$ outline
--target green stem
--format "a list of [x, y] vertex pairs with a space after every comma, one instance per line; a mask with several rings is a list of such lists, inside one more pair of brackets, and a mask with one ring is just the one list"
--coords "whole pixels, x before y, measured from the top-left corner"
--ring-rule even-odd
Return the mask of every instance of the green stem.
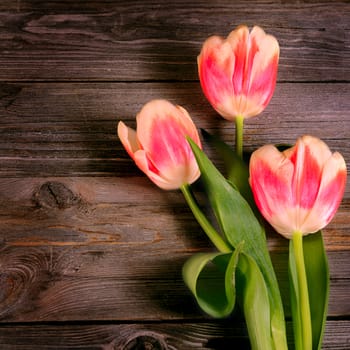
[[241, 116], [237, 116], [235, 119], [236, 131], [236, 153], [242, 160], [243, 154], [243, 137], [244, 121], [244, 117]]
[[219, 251], [225, 253], [232, 252], [233, 249], [227, 244], [211, 224], [205, 216], [198, 206], [196, 201], [192, 194], [189, 184], [184, 184], [181, 188], [183, 194], [193, 214], [209, 238]]
[[302, 340], [298, 342], [301, 343], [303, 350], [312, 350], [312, 328], [309, 298], [307, 279], [305, 265], [303, 249], [303, 237], [302, 233], [297, 231], [293, 235], [292, 240], [296, 271], [298, 283], [298, 292], [300, 300], [298, 304], [300, 308], [297, 312], [299, 312], [299, 316], [301, 321], [301, 332]]

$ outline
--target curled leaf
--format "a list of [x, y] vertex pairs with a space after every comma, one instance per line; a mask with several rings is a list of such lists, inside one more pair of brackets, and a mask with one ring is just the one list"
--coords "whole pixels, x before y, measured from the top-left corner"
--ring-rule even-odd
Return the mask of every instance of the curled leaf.
[[183, 279], [195, 297], [200, 308], [211, 316], [219, 318], [228, 316], [234, 309], [236, 299], [235, 282], [235, 274], [241, 248], [237, 248], [233, 253], [200, 253], [193, 256], [183, 265]]

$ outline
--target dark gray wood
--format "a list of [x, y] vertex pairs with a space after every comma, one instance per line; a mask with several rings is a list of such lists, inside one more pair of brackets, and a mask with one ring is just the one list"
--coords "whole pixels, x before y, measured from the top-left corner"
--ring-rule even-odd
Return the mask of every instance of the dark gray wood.
[[[0, 254], [2, 297], [0, 308], [0, 318], [4, 321], [27, 321], [123, 320], [196, 319], [204, 316], [197, 308], [191, 295], [184, 285], [181, 276], [182, 265], [191, 254], [201, 251], [211, 251], [213, 248], [193, 218], [180, 193], [161, 191], [144, 178], [37, 178], [1, 179], [0, 196], [4, 204], [0, 206], [2, 240]], [[332, 281], [329, 316], [350, 315], [349, 277], [350, 261], [348, 233], [349, 223], [346, 207], [342, 206], [336, 217], [324, 232], [325, 241], [330, 261]], [[269, 244], [288, 308], [287, 252], [287, 241], [269, 231]]]
[[[135, 115], [145, 103], [154, 98], [165, 98], [186, 108], [198, 127], [218, 135], [233, 146], [234, 125], [220, 118], [203, 96], [198, 80], [196, 58], [205, 39], [214, 34], [225, 36], [238, 24], [259, 25], [279, 39], [281, 53], [277, 87], [271, 103], [259, 117], [248, 120], [245, 127], [245, 150], [249, 152], [266, 143], [294, 143], [296, 138], [307, 133], [324, 139], [332, 150], [341, 152], [350, 165], [350, 38], [349, 34], [350, 8], [348, 1], [193, 1], [147, 1], [79, 0], [74, 1], [4, 0], [0, 2], [0, 350], [77, 349], [249, 349], [247, 335], [239, 309], [227, 320], [210, 319], [199, 310], [182, 280], [181, 269], [187, 258], [194, 253], [212, 251], [213, 247], [195, 221], [180, 192], [159, 190], [138, 170], [123, 148], [116, 135], [117, 122], [121, 120], [135, 128]], [[343, 201], [334, 219], [323, 232], [331, 271], [331, 288], [328, 319], [323, 349], [349, 349], [350, 275], [350, 187], [348, 183]], [[285, 301], [290, 343], [292, 343], [287, 278], [287, 242], [267, 227], [268, 242]], [[204, 149], [220, 168], [222, 163], [206, 144]], [[195, 189], [201, 205], [205, 205], [199, 185]]]
[[279, 79], [283, 81], [350, 81], [350, 38], [349, 34], [350, 10], [347, 1], [278, 2], [256, 1], [181, 1], [74, 1], [21, 1], [3, 0], [0, 6], [0, 79], [9, 81], [28, 80], [101, 80], [124, 81], [157, 80], [190, 80], [197, 79], [196, 57], [199, 53], [203, 42], [209, 36], [215, 34], [225, 36], [237, 25], [244, 23], [250, 26], [259, 25], [278, 38], [281, 48], [281, 59]]
[[[35, 342], [36, 350], [53, 349], [86, 349], [90, 350], [105, 349], [123, 349], [127, 350], [136, 349], [155, 349], [159, 350], [168, 349], [174, 350], [211, 349], [221, 350], [234, 349], [249, 349], [244, 325], [236, 320], [230, 320], [222, 322], [212, 322], [182, 323], [174, 322], [170, 323], [164, 322], [160, 323], [134, 324], [104, 324], [77, 325], [73, 324], [63, 325], [56, 325], [44, 324], [39, 326], [23, 325], [16, 325], [0, 326], [0, 345], [2, 350], [24, 350], [33, 349], [31, 343]], [[325, 334], [323, 349], [336, 350], [348, 350], [350, 321], [328, 321]], [[290, 331], [291, 324], [289, 322], [288, 327]]]
[[[118, 121], [122, 120], [131, 127], [135, 127], [135, 117], [143, 105], [151, 99], [165, 98], [186, 108], [191, 115], [197, 127], [219, 135], [230, 144], [234, 144], [234, 124], [226, 121], [218, 115], [204, 98], [199, 82], [187, 83], [103, 83], [95, 84], [65, 83], [3, 84], [0, 88], [0, 112], [2, 116], [0, 123], [0, 153], [1, 159], [0, 176], [30, 176], [34, 175], [47, 176], [128, 176], [140, 174], [118, 140], [116, 130]], [[287, 143], [294, 144], [296, 139], [306, 133], [322, 138], [333, 151], [341, 151], [346, 160], [350, 159], [350, 91], [347, 83], [320, 84], [282, 83], [277, 85], [274, 95], [269, 106], [260, 116], [247, 120], [245, 131], [245, 149], [250, 152], [267, 143]]]

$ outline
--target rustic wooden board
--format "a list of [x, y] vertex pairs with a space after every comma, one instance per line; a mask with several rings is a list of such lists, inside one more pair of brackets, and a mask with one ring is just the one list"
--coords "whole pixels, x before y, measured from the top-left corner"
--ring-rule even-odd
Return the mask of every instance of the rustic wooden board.
[[[138, 83], [58, 83], [4, 84], [0, 86], [0, 136], [0, 176], [89, 176], [130, 176], [139, 174], [117, 138], [116, 129], [118, 120], [122, 120], [132, 127], [135, 127], [135, 117], [143, 105], [151, 99], [164, 98], [181, 105], [188, 110], [198, 127], [220, 135], [228, 143], [233, 144], [234, 134], [234, 124], [220, 118], [203, 96], [199, 83]], [[247, 151], [252, 151], [266, 143], [294, 143], [296, 138], [306, 133], [322, 138], [333, 151], [341, 151], [348, 163], [350, 162], [350, 91], [347, 84], [342, 83], [324, 84], [282, 83], [277, 86], [275, 94], [268, 108], [259, 116], [247, 121], [245, 132], [245, 147]]]
[[[212, 250], [211, 246], [188, 210], [180, 193], [161, 191], [143, 178], [35, 178], [1, 179], [0, 193], [3, 203], [0, 207], [1, 252], [0, 257], [2, 292], [0, 316], [3, 321], [31, 321], [122, 320], [200, 319], [205, 316], [198, 310], [192, 297], [184, 285], [181, 276], [181, 268], [186, 259], [195, 252]], [[350, 315], [350, 280], [348, 275], [350, 260], [348, 235], [349, 229], [346, 208], [342, 208], [335, 219], [324, 232], [331, 267], [332, 283], [329, 316]], [[284, 295], [287, 295], [287, 241], [270, 231], [269, 242], [277, 272], [280, 278]]]
[[350, 73], [350, 38], [349, 34], [350, 10], [347, 1], [278, 2], [256, 1], [233, 1], [229, 0], [213, 2], [203, 1], [189, 2], [185, 0], [169, 1], [69, 1], [23, 1], [2, 0], [0, 6], [0, 79], [7, 81], [30, 80], [99, 80], [118, 81], [163, 80], [190, 80], [197, 79], [196, 57], [204, 40], [209, 36], [215, 34], [226, 36], [233, 28], [242, 23], [252, 26], [257, 24], [278, 38], [281, 48], [281, 59], [279, 79], [283, 81], [348, 81]]
[[[247, 349], [249, 346], [244, 325], [236, 321], [231, 320], [223, 322], [169, 323], [165, 322], [141, 324], [137, 323], [113, 324], [100, 324], [78, 325], [74, 324], [60, 325], [43, 324], [35, 326], [21, 325], [14, 325], [0, 326], [0, 345], [2, 350], [25, 350], [32, 349], [31, 343], [35, 342], [37, 350], [50, 349], [86, 349], [90, 350], [105, 349], [117, 350], [148, 349], [161, 350], [170, 349], [174, 350], [211, 349], [219, 350], [236, 349]], [[322, 349], [337, 350], [348, 350], [350, 321], [328, 321], [325, 333], [325, 339]], [[292, 325], [288, 323], [289, 330]]]
[[[198, 80], [196, 60], [204, 40], [211, 34], [226, 36], [237, 24], [259, 25], [279, 39], [281, 54], [276, 92], [268, 108], [258, 117], [247, 121], [245, 131], [245, 149], [249, 152], [266, 143], [294, 143], [296, 138], [306, 133], [320, 137], [335, 151], [340, 151], [350, 165], [350, 26], [350, 7], [348, 1], [242, 1], [222, 0], [211, 2], [200, 0], [191, 3], [186, 0], [166, 1], [61, 0], [57, 1], [1, 0], [0, 5], [0, 350], [53, 349], [249, 349], [246, 331], [239, 310], [227, 320], [211, 320], [199, 310], [182, 280], [181, 267], [192, 253], [213, 249], [187, 207], [179, 191], [164, 192], [153, 185], [136, 167], [127, 155], [116, 136], [116, 123], [121, 120], [134, 127], [136, 114], [145, 102], [155, 98], [164, 98], [187, 108], [198, 127], [219, 135], [233, 145], [234, 126], [218, 116], [203, 96]], [[328, 319], [323, 349], [348, 349], [350, 342], [350, 239], [350, 186], [348, 182], [343, 202], [335, 218], [323, 232], [331, 270], [331, 289]], [[288, 294], [287, 271], [287, 242], [267, 227], [268, 243], [285, 298]], [[221, 167], [218, 157], [205, 145], [206, 152]], [[196, 191], [201, 204], [206, 205], [198, 185]], [[286, 315], [290, 321], [289, 305], [286, 301]]]

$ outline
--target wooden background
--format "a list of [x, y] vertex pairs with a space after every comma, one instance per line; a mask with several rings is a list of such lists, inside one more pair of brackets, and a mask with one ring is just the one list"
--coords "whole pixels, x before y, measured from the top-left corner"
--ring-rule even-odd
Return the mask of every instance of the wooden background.
[[[164, 98], [187, 108], [198, 127], [220, 135], [229, 143], [234, 143], [234, 127], [216, 114], [203, 96], [198, 80], [196, 58], [205, 39], [212, 34], [225, 36], [239, 24], [259, 25], [279, 39], [281, 54], [278, 81], [274, 97], [266, 110], [258, 117], [248, 121], [245, 132], [245, 150], [251, 151], [266, 143], [294, 142], [297, 137], [307, 133], [320, 137], [335, 151], [340, 150], [350, 165], [350, 3], [346, 1], [188, 1], [36, 0], [2, 0], [0, 6], [0, 349], [249, 349], [246, 332], [239, 312], [226, 320], [213, 320], [199, 310], [181, 278], [181, 267], [190, 254], [213, 249], [189, 211], [180, 192], [165, 192], [153, 185], [135, 166], [122, 147], [116, 135], [116, 123], [121, 119], [134, 128], [136, 114], [145, 103], [154, 98]], [[350, 188], [349, 184], [339, 211], [324, 233], [331, 269], [331, 293], [324, 349], [350, 349], [350, 236]], [[270, 232], [269, 244], [284, 293], [287, 289], [287, 242]]]

